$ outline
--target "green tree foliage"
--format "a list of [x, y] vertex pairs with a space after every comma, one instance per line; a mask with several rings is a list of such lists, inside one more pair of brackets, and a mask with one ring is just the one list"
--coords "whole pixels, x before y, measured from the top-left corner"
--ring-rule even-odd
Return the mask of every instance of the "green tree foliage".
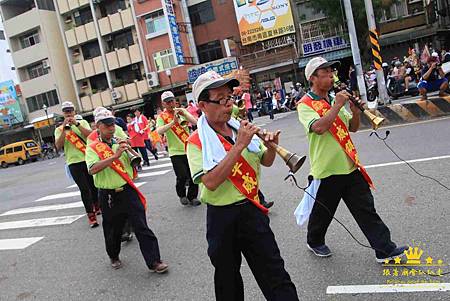
[[[371, 64], [371, 57], [367, 19], [364, 0], [351, 0], [352, 8], [359, 46], [362, 59], [365, 64]], [[312, 0], [308, 2], [308, 6], [312, 8], [317, 13], [321, 12], [328, 17], [329, 22], [329, 26], [333, 27], [341, 25], [347, 28], [345, 12], [342, 0]], [[381, 9], [386, 6], [392, 5], [397, 0], [372, 0], [376, 19], [378, 19], [381, 15]]]

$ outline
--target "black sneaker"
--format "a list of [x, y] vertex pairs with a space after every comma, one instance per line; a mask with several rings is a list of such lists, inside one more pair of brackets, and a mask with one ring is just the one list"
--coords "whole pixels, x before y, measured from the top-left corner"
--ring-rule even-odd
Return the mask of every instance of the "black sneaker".
[[310, 247], [308, 243], [307, 245], [307, 248], [315, 254], [316, 256], [321, 257], [328, 257], [332, 255], [332, 253], [330, 249], [325, 245], [320, 246], [316, 247]]
[[397, 257], [401, 257], [405, 256], [405, 255], [404, 251], [408, 250], [408, 246], [402, 246], [394, 249], [388, 256], [382, 257], [376, 257], [376, 261], [379, 263], [389, 263], [389, 262]]
[[190, 205], [194, 206], [198, 206], [202, 203], [196, 198], [193, 199], [189, 201], [190, 203]]
[[114, 269], [118, 269], [122, 267], [122, 263], [119, 258], [112, 259], [112, 258], [110, 259], [111, 263], [111, 267]]
[[188, 205], [189, 203], [189, 201], [187, 197], [181, 197], [180, 199], [180, 203], [184, 206]]

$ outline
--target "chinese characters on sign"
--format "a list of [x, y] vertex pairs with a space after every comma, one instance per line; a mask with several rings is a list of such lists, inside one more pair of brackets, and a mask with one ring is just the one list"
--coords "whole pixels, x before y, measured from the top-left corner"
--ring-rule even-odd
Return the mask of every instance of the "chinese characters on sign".
[[222, 76], [230, 73], [234, 70], [238, 70], [238, 63], [236, 57], [230, 57], [221, 59], [192, 67], [188, 69], [188, 83], [194, 83], [197, 78], [202, 74], [207, 72], [211, 70], [215, 71]]
[[294, 23], [289, 0], [234, 0], [234, 6], [242, 43], [244, 45], [252, 44], [256, 42], [270, 39], [289, 34], [295, 33]]
[[175, 57], [177, 64], [184, 64], [185, 62], [182, 46], [181, 39], [176, 20], [175, 12], [173, 6], [172, 0], [162, 0], [163, 9], [164, 13], [167, 17], [169, 26], [169, 34], [173, 53]]
[[305, 43], [302, 45], [303, 53], [304, 56], [308, 56], [310, 55], [322, 53], [349, 47], [348, 42], [343, 39], [342, 37], [338, 36], [333, 36], [335, 37], [331, 37], [324, 39], [313, 41], [314, 42]]

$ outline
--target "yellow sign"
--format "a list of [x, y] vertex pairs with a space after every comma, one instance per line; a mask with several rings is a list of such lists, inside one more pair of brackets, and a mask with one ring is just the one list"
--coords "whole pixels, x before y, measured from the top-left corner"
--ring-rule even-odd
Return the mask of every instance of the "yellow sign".
[[295, 33], [295, 27], [289, 0], [234, 0], [234, 5], [242, 43], [244, 45], [252, 44], [253, 43], [274, 38], [288, 34]]
[[[442, 258], [437, 260], [430, 256], [423, 258], [424, 251], [420, 248], [426, 246], [423, 244], [416, 245], [413, 243], [414, 246], [405, 251], [404, 254], [406, 258], [406, 263], [401, 256], [394, 258], [394, 263], [388, 260], [385, 261], [383, 265], [383, 276], [387, 278], [387, 284], [402, 284], [425, 283], [438, 283], [440, 282], [437, 277], [442, 276], [443, 272], [443, 267], [448, 266], [444, 264]], [[426, 276], [433, 278], [427, 280]]]
[[50, 125], [52, 125], [54, 124], [54, 120], [53, 118], [51, 119], [47, 119], [43, 120], [33, 123], [34, 128], [37, 129], [46, 127]]

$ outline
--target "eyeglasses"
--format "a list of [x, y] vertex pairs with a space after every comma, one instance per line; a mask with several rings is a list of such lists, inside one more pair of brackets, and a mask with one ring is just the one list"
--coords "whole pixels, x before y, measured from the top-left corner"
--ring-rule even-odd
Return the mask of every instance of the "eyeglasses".
[[74, 109], [63, 109], [62, 111], [65, 113], [70, 113], [74, 111]]
[[225, 105], [231, 102], [234, 102], [234, 98], [233, 95], [228, 95], [228, 96], [215, 100], [211, 100], [211, 99], [206, 101], [205, 99], [205, 102], [217, 104], [221, 105]]

